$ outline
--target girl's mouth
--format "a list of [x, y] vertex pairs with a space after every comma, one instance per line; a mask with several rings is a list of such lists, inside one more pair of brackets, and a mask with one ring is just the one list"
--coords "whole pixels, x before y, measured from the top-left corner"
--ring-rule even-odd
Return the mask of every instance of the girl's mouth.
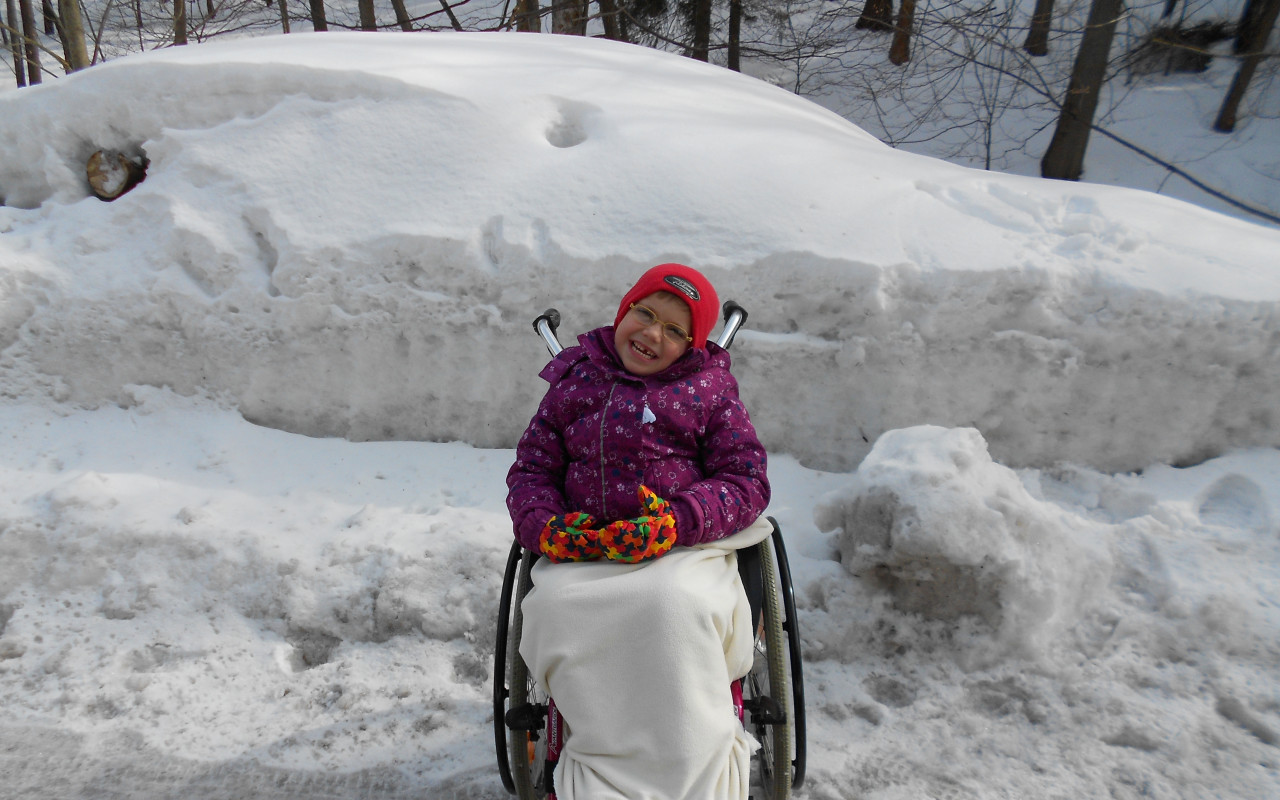
[[632, 340], [631, 345], [632, 350], [647, 360], [655, 360], [658, 358], [658, 354], [646, 348], [642, 345]]

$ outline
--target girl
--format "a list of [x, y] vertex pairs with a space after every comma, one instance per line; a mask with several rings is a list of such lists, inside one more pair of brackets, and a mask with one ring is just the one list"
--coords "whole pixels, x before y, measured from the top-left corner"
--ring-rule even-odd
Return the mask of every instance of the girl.
[[707, 340], [720, 310], [715, 290], [702, 273], [681, 264], [662, 264], [646, 272], [621, 300], [613, 325], [581, 335], [578, 346], [565, 349], [540, 374], [552, 384], [517, 447], [516, 460], [508, 475], [508, 506], [519, 543], [545, 556], [534, 569], [534, 587], [522, 605], [525, 620], [520, 652], [535, 679], [555, 698], [569, 732], [555, 777], [559, 800], [614, 798], [746, 798], [749, 756], [755, 745], [731, 712], [730, 683], [751, 669], [753, 630], [733, 551], [766, 537], [769, 524], [756, 525], [770, 498], [765, 454], [739, 396], [727, 352]]

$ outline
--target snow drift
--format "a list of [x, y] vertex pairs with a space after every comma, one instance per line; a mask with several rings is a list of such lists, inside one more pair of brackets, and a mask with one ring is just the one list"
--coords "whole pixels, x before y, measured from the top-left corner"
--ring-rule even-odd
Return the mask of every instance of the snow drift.
[[924, 427], [891, 431], [881, 436], [847, 488], [814, 511], [819, 529], [840, 531], [839, 550], [844, 567], [854, 575], [881, 585], [904, 611], [935, 619], [956, 621], [968, 616], [982, 619], [1000, 646], [988, 648], [984, 657], [999, 660], [1014, 650], [1017, 655], [1039, 657], [1055, 635], [1078, 622], [1088, 603], [1110, 579], [1111, 557], [1097, 529], [1054, 504], [1032, 496], [1012, 470], [992, 462], [982, 437], [974, 430]]
[[[89, 404], [127, 402], [130, 384], [227, 394], [250, 420], [289, 431], [354, 439], [463, 440], [482, 446], [511, 445], [539, 395], [540, 345], [526, 333], [531, 316], [553, 304], [564, 312], [567, 336], [607, 322], [617, 296], [643, 268], [666, 259], [694, 263], [752, 311], [735, 351], [747, 403], [771, 412], [758, 420], [765, 445], [823, 467], [853, 467], [883, 431], [922, 423], [975, 427], [1002, 464], [1040, 466], [1062, 458], [1109, 470], [1198, 461], [1234, 446], [1280, 444], [1273, 406], [1280, 385], [1275, 259], [1280, 233], [1141, 192], [1045, 182], [967, 170], [888, 149], [834, 115], [774, 87], [704, 64], [618, 43], [544, 36], [337, 34], [267, 38], [159, 51], [106, 63], [50, 85], [0, 96], [0, 341], [3, 391]], [[148, 180], [111, 205], [88, 197], [81, 165], [96, 146], [149, 157]]]

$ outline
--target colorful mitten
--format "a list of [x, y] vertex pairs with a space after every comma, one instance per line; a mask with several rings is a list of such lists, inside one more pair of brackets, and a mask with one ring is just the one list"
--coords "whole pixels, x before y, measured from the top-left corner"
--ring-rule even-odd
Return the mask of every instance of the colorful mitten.
[[668, 502], [659, 497], [646, 487], [642, 485], [639, 490], [641, 504], [647, 514], [628, 520], [620, 520], [609, 524], [599, 531], [599, 544], [605, 557], [609, 560], [634, 563], [658, 557], [669, 551], [676, 542], [675, 519]]
[[598, 540], [599, 531], [595, 529], [595, 519], [588, 514], [581, 512], [569, 512], [561, 516], [557, 515], [550, 518], [539, 537], [538, 550], [554, 563], [584, 561], [599, 559], [602, 555]]

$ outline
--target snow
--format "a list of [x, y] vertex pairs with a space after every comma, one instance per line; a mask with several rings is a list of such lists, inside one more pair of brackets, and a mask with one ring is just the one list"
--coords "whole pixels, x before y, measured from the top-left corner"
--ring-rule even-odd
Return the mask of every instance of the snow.
[[[544, 350], [528, 324], [546, 306], [562, 310], [565, 338], [610, 321], [619, 295], [645, 267], [670, 259], [696, 264], [751, 313], [732, 350], [744, 397], [770, 451], [775, 513], [787, 534], [806, 650], [811, 798], [995, 797], [1275, 797], [1280, 726], [1280, 425], [1276, 425], [1280, 232], [1144, 192], [978, 172], [886, 148], [830, 112], [757, 80], [647, 49], [574, 37], [379, 33], [271, 37], [154, 51], [0, 98], [0, 556], [0, 765], [14, 794], [161, 796], [504, 796], [493, 763], [489, 676], [497, 596], [511, 531], [503, 503], [511, 446], [540, 398]], [[148, 179], [113, 204], [89, 197], [82, 164], [98, 146], [149, 158]]]

